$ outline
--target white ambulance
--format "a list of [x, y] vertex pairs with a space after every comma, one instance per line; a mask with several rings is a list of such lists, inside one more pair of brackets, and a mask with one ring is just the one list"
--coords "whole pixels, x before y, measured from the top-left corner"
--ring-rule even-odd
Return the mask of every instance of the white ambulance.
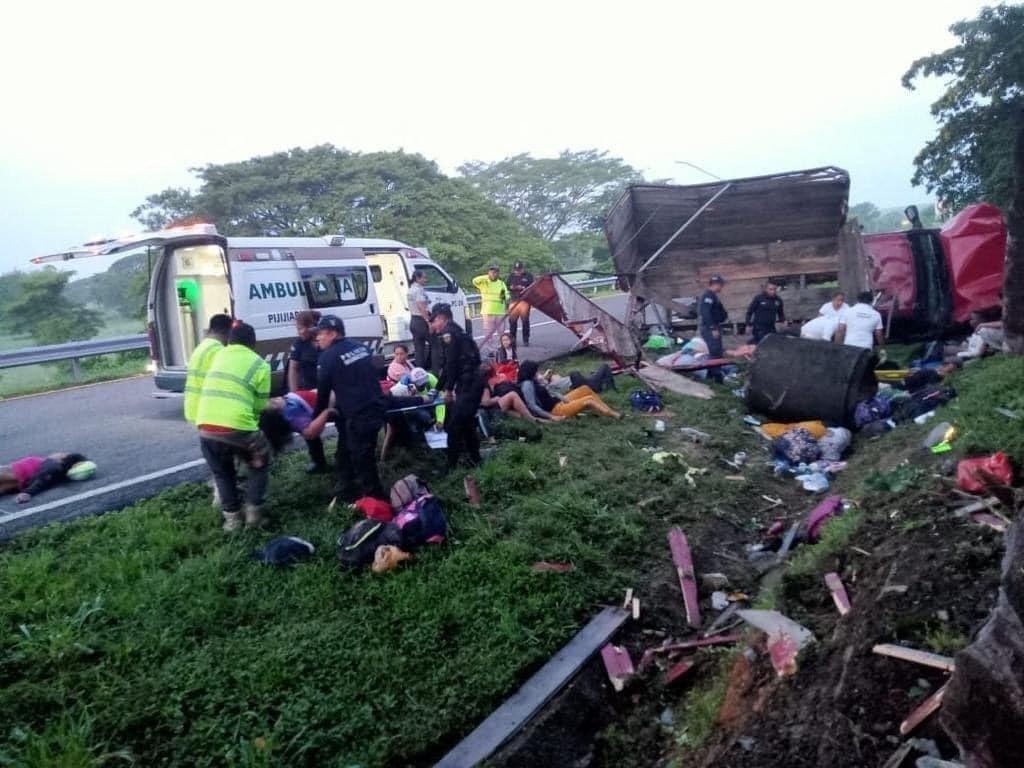
[[258, 352], [271, 364], [275, 392], [283, 388], [288, 353], [295, 335], [294, 314], [308, 308], [343, 318], [348, 337], [366, 342], [377, 352], [386, 355], [395, 344], [411, 340], [406, 295], [413, 270], [422, 270], [427, 276], [426, 292], [430, 303], [443, 302], [451, 304], [455, 321], [469, 330], [465, 294], [453, 278], [421, 249], [385, 239], [347, 239], [342, 235], [319, 237], [223, 237], [211, 223], [173, 227], [123, 238], [96, 241], [62, 252], [33, 259], [33, 263], [50, 263], [90, 257], [149, 250], [151, 273], [148, 301], [148, 332], [157, 388], [177, 393], [184, 390], [187, 361], [213, 314], [225, 313], [251, 324], [256, 330]]

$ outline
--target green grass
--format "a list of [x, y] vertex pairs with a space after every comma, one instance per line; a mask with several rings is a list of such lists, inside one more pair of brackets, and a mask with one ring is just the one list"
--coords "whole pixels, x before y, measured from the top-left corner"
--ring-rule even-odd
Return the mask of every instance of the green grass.
[[[6, 719], [0, 734], [0, 764], [25, 765], [33, 748], [41, 755], [34, 765], [99, 765], [101, 755], [132, 755], [139, 765], [388, 765], [428, 761], [487, 714], [579, 629], [604, 601], [616, 601], [649, 562], [651, 550], [662, 553], [667, 522], [695, 521], [724, 508], [743, 509], [745, 490], [713, 473], [690, 488], [678, 472], [654, 463], [642, 448], [672, 436], [647, 433], [652, 419], [638, 416], [616, 421], [591, 416], [544, 428], [542, 443], [506, 442], [477, 475], [485, 503], [476, 510], [463, 503], [462, 476], [436, 481], [430, 473], [441, 459], [399, 451], [383, 478], [391, 482], [412, 469], [422, 473], [444, 501], [453, 528], [450, 541], [386, 575], [342, 573], [334, 557], [334, 541], [356, 519], [350, 511], [326, 512], [327, 478], [307, 478], [301, 454], [282, 460], [274, 468], [268, 510], [276, 519], [275, 531], [305, 536], [319, 548], [313, 561], [287, 571], [255, 564], [247, 554], [272, 534], [223, 535], [204, 485], [184, 485], [118, 513], [29, 532], [0, 550], [0, 708]], [[716, 432], [716, 440], [744, 439], [734, 400], [727, 393], [711, 402], [668, 398], [674, 425], [686, 423]], [[575, 566], [567, 573], [534, 573], [528, 566], [538, 560], [567, 561]], [[666, 501], [640, 509], [635, 503], [656, 488]], [[627, 390], [609, 398], [623, 408]], [[558, 468], [558, 454], [570, 457], [565, 469]]]
[[[1003, 451], [1019, 462], [1024, 462], [1024, 361], [1024, 357], [997, 355], [968, 365], [954, 379], [953, 384], [959, 395], [936, 414], [936, 419], [949, 421], [958, 427], [960, 434], [956, 443], [962, 451], [975, 455]], [[1015, 412], [1020, 418], [1015, 420], [995, 412], [997, 406]]]
[[[20, 367], [0, 370], [0, 398], [50, 391], [77, 385], [127, 377], [144, 373], [148, 360], [148, 353], [141, 351], [115, 354], [81, 359], [82, 375], [77, 379], [73, 377], [70, 361]], [[142, 333], [146, 329], [142, 321], [129, 319], [109, 312], [105, 317], [104, 326], [95, 338], [107, 338]], [[0, 351], [8, 351], [38, 345], [30, 336], [6, 334], [0, 334]]]

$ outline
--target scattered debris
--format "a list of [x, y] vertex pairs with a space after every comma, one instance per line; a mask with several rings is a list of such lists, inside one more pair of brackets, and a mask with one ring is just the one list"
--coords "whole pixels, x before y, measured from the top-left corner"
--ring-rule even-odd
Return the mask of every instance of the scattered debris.
[[614, 645], [609, 643], [601, 649], [601, 656], [610, 681], [615, 691], [620, 693], [624, 688], [626, 683], [635, 673], [632, 660], [627, 650], [623, 647]]
[[532, 564], [531, 569], [536, 572], [565, 572], [570, 570], [574, 567], [571, 563], [543, 561], [539, 561]]
[[911, 732], [925, 720], [940, 708], [948, 683], [947, 683], [930, 696], [903, 721], [900, 726], [900, 734], [905, 735]]
[[639, 598], [635, 597], [631, 600], [632, 617], [634, 621], [638, 621], [640, 617], [640, 603]]
[[691, 661], [680, 661], [671, 667], [665, 674], [663, 680], [665, 685], [671, 685], [685, 675], [694, 666], [695, 662]]
[[905, 742], [897, 749], [880, 768], [901, 768], [905, 760], [914, 749], [914, 746], [909, 742]]
[[746, 478], [742, 475], [728, 475], [724, 476], [724, 480], [739, 482], [745, 482]]
[[830, 591], [834, 602], [840, 614], [844, 616], [851, 611], [851, 604], [846, 590], [838, 574], [834, 572], [826, 573], [824, 579]]
[[633, 588], [627, 588], [625, 591], [625, 596], [622, 608], [627, 611], [630, 607], [633, 599], [633, 595], [634, 591]]
[[825, 525], [833, 516], [840, 513], [843, 508], [842, 496], [834, 495], [826, 498], [813, 509], [807, 518], [806, 527], [807, 540], [812, 543], [818, 540]]
[[668, 536], [673, 561], [675, 565], [683, 596], [688, 624], [694, 628], [699, 628], [701, 623], [697, 588], [694, 571], [692, 557], [686, 537], [678, 527], [674, 527], [669, 531]]
[[815, 639], [811, 631], [775, 610], [739, 610], [739, 614], [742, 619], [756, 628], [766, 633], [768, 637], [768, 648], [773, 666], [780, 677], [791, 675], [797, 671], [796, 657], [803, 647]]
[[723, 591], [716, 591], [711, 594], [711, 603], [714, 610], [721, 611], [725, 610], [729, 606], [730, 602], [728, 595]]
[[559, 467], [563, 469], [567, 466], [568, 462], [568, 457], [563, 455], [559, 455], [558, 459]]
[[983, 493], [989, 485], [1008, 485], [1012, 482], [1013, 472], [1009, 458], [1004, 452], [997, 452], [991, 456], [969, 459], [962, 459], [957, 466], [957, 482], [959, 487], [965, 491], [972, 493]]
[[663, 500], [663, 496], [654, 496], [642, 500], [636, 503], [638, 507], [643, 508], [659, 501]]
[[703, 637], [707, 638], [724, 629], [728, 623], [733, 617], [737, 611], [741, 606], [741, 602], [732, 602], [726, 608], [715, 620], [704, 633]]
[[704, 589], [713, 591], [716, 590], [722, 590], [729, 586], [730, 583], [728, 577], [723, 573], [714, 572], [701, 574], [701, 584]]
[[1010, 419], [1017, 420], [1021, 419], [1021, 416], [1017, 413], [1011, 410], [1005, 408], [997, 407], [992, 409], [998, 414]]
[[851, 547], [851, 550], [860, 554], [867, 557], [873, 557], [872, 553], [859, 547], [853, 546], [855, 547]]
[[741, 636], [735, 634], [731, 635], [721, 635], [677, 643], [670, 643], [648, 649], [653, 654], [677, 652], [695, 650], [702, 647], [733, 644], [741, 640]]
[[980, 512], [971, 514], [971, 518], [974, 522], [985, 525], [1001, 533], [1005, 533], [1009, 527], [1005, 519], [996, 515]]
[[950, 672], [954, 671], [955, 663], [953, 658], [894, 644], [879, 644], [872, 647], [872, 652], [880, 655], [912, 662]]
[[777, 554], [778, 561], [781, 562], [787, 557], [795, 539], [799, 528], [799, 523], [797, 522], [792, 524], [788, 531]]

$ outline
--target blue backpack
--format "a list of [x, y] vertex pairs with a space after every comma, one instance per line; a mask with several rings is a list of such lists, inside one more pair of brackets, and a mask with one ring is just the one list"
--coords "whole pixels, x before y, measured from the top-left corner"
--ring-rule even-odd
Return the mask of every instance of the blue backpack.
[[631, 405], [634, 410], [650, 413], [655, 413], [661, 411], [663, 407], [661, 398], [659, 394], [652, 390], [635, 390], [630, 394], [629, 398]]

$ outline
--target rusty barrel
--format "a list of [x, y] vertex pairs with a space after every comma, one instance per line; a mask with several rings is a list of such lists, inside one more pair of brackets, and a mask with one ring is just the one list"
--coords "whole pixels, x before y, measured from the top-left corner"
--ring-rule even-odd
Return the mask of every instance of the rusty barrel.
[[807, 420], [821, 420], [828, 424], [852, 427], [854, 410], [858, 402], [874, 396], [878, 390], [874, 372], [876, 357], [872, 350], [824, 341], [799, 338], [773, 333], [760, 342], [749, 370], [746, 400], [749, 410], [768, 416], [772, 421], [789, 422]]

